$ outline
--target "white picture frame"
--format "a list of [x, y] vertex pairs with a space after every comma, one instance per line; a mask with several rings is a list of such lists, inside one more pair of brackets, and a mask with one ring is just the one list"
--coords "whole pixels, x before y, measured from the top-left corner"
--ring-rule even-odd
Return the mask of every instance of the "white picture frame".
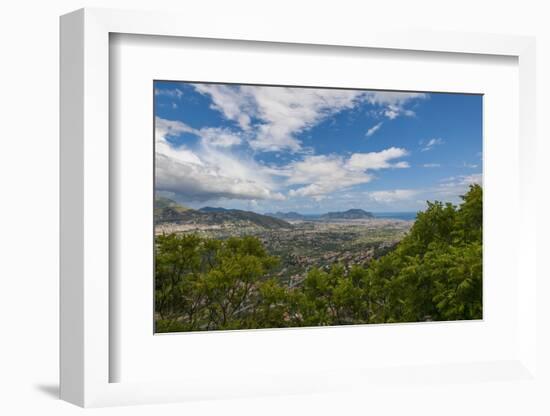
[[330, 45], [334, 47], [375, 48], [394, 50], [427, 51], [444, 54], [501, 55], [518, 58], [519, 71], [519, 95], [520, 179], [517, 253], [518, 267], [522, 274], [517, 294], [518, 322], [518, 354], [507, 360], [463, 364], [445, 363], [415, 367], [413, 378], [424, 380], [428, 386], [436, 380], [458, 380], [479, 384], [488, 374], [502, 374], [505, 380], [520, 383], [526, 380], [537, 383], [536, 293], [535, 244], [535, 203], [533, 184], [535, 164], [535, 42], [533, 38], [501, 35], [370, 30], [340, 32], [331, 34], [313, 25], [307, 32], [289, 29], [282, 30], [278, 25], [240, 26], [238, 34], [230, 22], [218, 21], [206, 27], [201, 21], [185, 20], [175, 14], [94, 9], [83, 9], [61, 17], [61, 353], [61, 398], [84, 407], [181, 401], [199, 398], [237, 397], [270, 394], [318, 392], [352, 388], [361, 389], [379, 382], [397, 384], [410, 377], [411, 370], [386, 368], [352, 371], [346, 368], [331, 370], [331, 376], [321, 379], [315, 374], [283, 374], [262, 381], [254, 380], [231, 385], [222, 373], [218, 380], [194, 378], [180, 381], [112, 382], [110, 367], [119, 358], [110, 347], [110, 312], [113, 308], [109, 280], [112, 264], [109, 251], [111, 218], [110, 207], [110, 172], [113, 168], [109, 152], [109, 95], [109, 35], [115, 33], [137, 35], [216, 39], [257, 42], [277, 42], [283, 44]]

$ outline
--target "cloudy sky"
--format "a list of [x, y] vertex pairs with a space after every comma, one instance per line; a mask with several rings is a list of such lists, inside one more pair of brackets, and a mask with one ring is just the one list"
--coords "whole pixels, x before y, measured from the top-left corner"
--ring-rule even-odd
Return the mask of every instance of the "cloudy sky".
[[457, 202], [470, 183], [481, 183], [482, 161], [482, 97], [478, 95], [276, 87], [155, 81], [155, 110], [156, 192], [191, 207], [216, 206], [253, 210], [257, 212], [292, 211], [315, 213], [356, 208], [377, 212], [423, 210], [427, 199]]

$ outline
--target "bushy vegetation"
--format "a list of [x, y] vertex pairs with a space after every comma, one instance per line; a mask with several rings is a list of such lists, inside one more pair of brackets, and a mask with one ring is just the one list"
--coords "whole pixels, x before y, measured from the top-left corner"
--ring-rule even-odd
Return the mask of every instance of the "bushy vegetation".
[[261, 328], [450, 320], [478, 319], [482, 318], [482, 188], [478, 185], [472, 185], [458, 208], [450, 203], [432, 202], [424, 212], [418, 213], [414, 226], [393, 251], [369, 263], [368, 267], [356, 266], [349, 269], [341, 264], [335, 264], [327, 270], [311, 268], [301, 284], [290, 288], [271, 276], [279, 260], [267, 252], [260, 241], [254, 237], [232, 238], [221, 240], [202, 238], [196, 235], [162, 235], [156, 237], [156, 277], [155, 282], [156, 332], [171, 332], [203, 330]]

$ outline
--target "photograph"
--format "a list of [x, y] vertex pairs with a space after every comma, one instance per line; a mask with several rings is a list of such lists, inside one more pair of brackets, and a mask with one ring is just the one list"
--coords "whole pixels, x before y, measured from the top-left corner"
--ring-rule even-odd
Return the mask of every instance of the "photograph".
[[153, 82], [154, 144], [154, 333], [334, 326], [476, 320], [483, 320], [483, 95], [455, 92], [403, 91], [309, 86], [259, 85], [169, 80], [157, 80]]
[[550, 229], [550, 162], [550, 99], [550, 28], [547, 2], [469, 1], [450, 8], [439, 1], [252, 1], [21, 0], [4, 3], [1, 15], [3, 135], [0, 168], [2, 183], [2, 330], [0, 416], [87, 416], [140, 416], [331, 416], [396, 415], [417, 416], [550, 416]]

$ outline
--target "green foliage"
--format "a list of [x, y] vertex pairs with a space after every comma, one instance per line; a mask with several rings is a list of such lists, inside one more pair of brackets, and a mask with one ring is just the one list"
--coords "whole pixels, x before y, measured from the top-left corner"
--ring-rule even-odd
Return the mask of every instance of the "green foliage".
[[260, 328], [447, 320], [478, 319], [482, 318], [482, 187], [473, 184], [459, 207], [439, 202], [429, 202], [426, 210], [418, 214], [416, 222], [410, 231], [394, 250], [372, 262], [367, 267], [355, 266], [350, 268], [337, 264], [327, 269], [311, 268], [300, 284], [294, 287], [287, 286], [271, 275], [278, 265], [277, 258], [268, 254], [261, 242], [255, 237], [231, 238], [224, 240], [207, 239], [194, 235], [161, 235], [156, 238], [155, 286], [156, 332], [173, 332], [199, 330]]
[[195, 235], [180, 235], [171, 234], [156, 237], [156, 294], [157, 330], [164, 329], [169, 332], [174, 328], [183, 328], [187, 330], [229, 329], [243, 327], [249, 320], [245, 313], [251, 302], [259, 295], [258, 286], [265, 276], [277, 263], [277, 259], [267, 254], [260, 241], [253, 237], [233, 238], [224, 241], [208, 240]]
[[406, 322], [432, 320], [480, 319], [482, 315], [482, 188], [478, 185], [472, 185], [458, 208], [450, 204], [443, 204], [439, 202], [429, 203], [426, 211], [418, 214], [417, 219], [409, 234], [400, 242], [396, 250], [373, 262], [369, 268], [373, 289], [372, 295], [376, 300], [372, 322]]

